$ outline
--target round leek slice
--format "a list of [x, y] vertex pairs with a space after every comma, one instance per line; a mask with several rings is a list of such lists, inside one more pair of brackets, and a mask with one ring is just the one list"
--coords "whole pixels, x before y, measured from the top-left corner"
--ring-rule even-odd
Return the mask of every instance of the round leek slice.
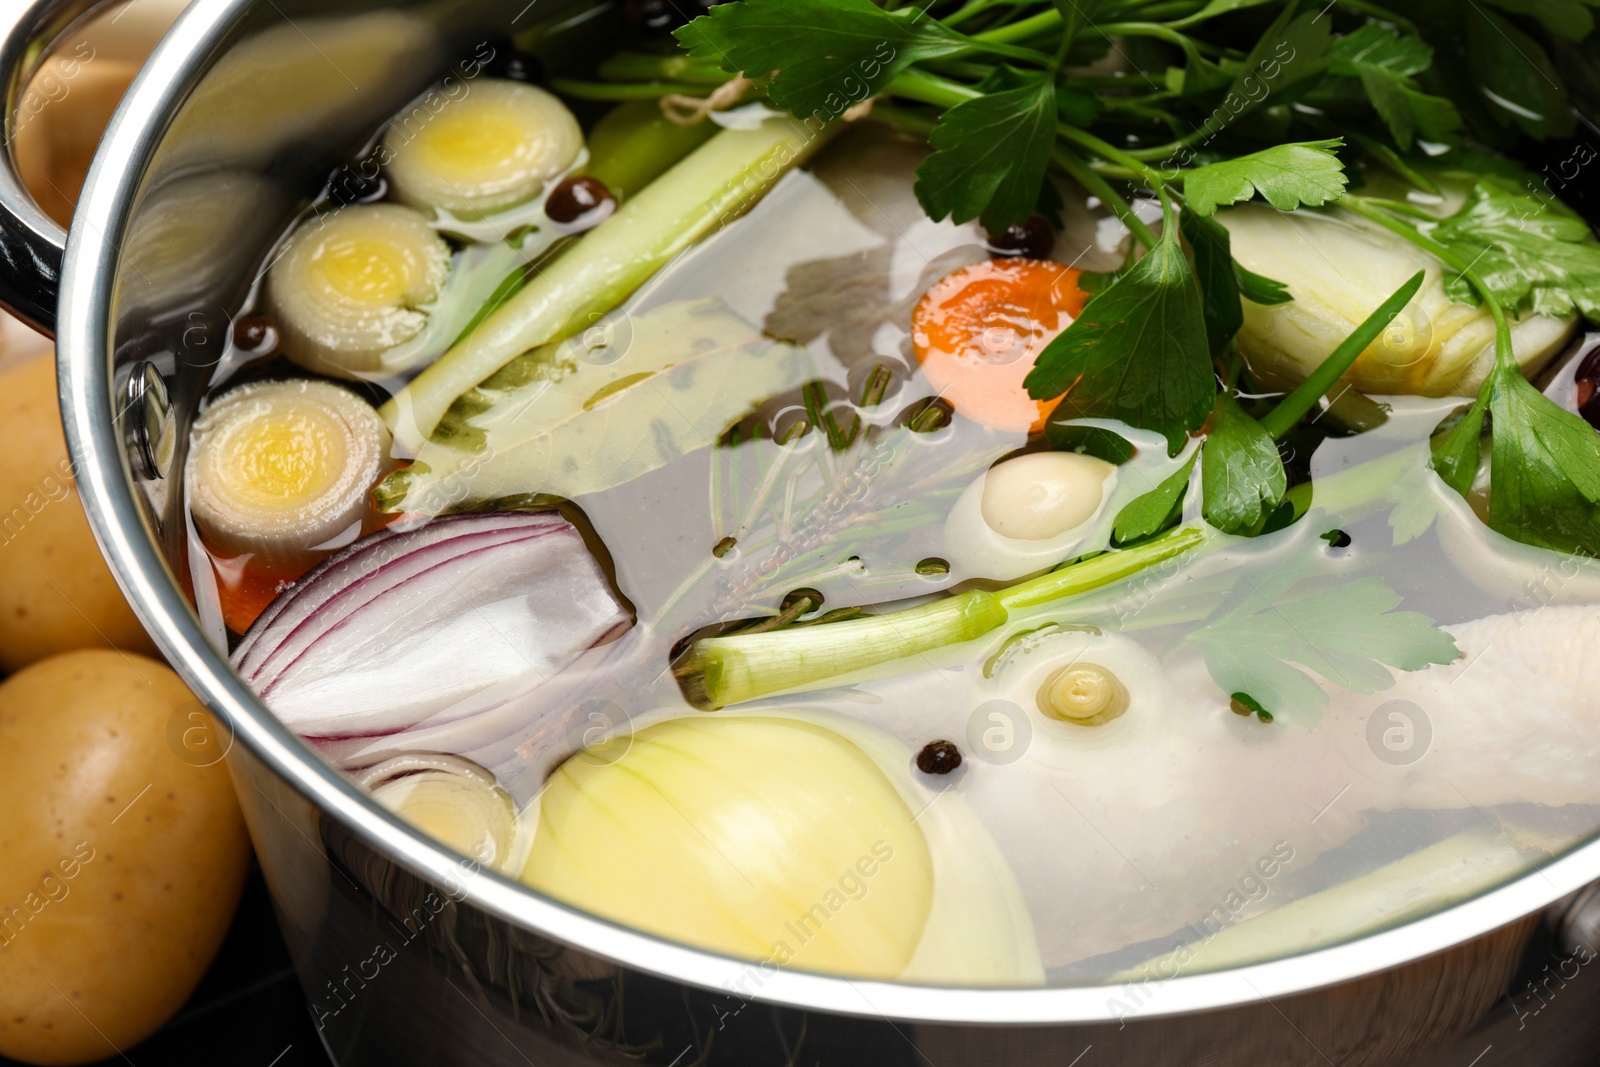
[[503, 870], [514, 857], [518, 840], [518, 817], [514, 801], [487, 771], [464, 758], [432, 753], [414, 753], [390, 759], [364, 772], [359, 779], [379, 803], [442, 843], [490, 869]]
[[368, 493], [383, 472], [390, 443], [389, 433], [373, 407], [349, 391], [325, 381], [293, 380], [254, 383], [237, 388], [213, 403], [194, 424], [186, 487], [194, 519], [208, 545], [216, 552], [230, 556], [252, 553], [270, 560], [294, 559], [310, 551], [335, 548], [359, 536], [368, 510]]
[[536, 198], [550, 180], [572, 165], [583, 147], [583, 134], [575, 118], [557, 97], [537, 87], [513, 81], [488, 79], [472, 83], [468, 93], [431, 112], [419, 106], [392, 124], [384, 143], [388, 174], [395, 195], [405, 203], [421, 208], [443, 209], [461, 218], [478, 218]]
[[423, 308], [438, 297], [450, 270], [451, 249], [418, 212], [396, 204], [347, 206], [301, 225], [269, 272], [269, 296], [281, 329], [285, 355], [308, 369], [338, 377], [355, 378], [382, 372], [382, 354], [422, 333], [429, 317]]

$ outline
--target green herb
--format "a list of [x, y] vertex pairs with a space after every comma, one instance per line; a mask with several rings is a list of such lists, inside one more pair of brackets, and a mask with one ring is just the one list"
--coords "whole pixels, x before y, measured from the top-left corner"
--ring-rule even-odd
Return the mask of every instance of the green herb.
[[[1516, 540], [1558, 550], [1600, 555], [1600, 439], [1584, 420], [1561, 408], [1524, 379], [1512, 350], [1506, 300], [1521, 294], [1530, 306], [1564, 299], [1579, 308], [1594, 304], [1593, 278], [1582, 272], [1570, 277], [1570, 290], [1551, 278], [1551, 289], [1541, 294], [1514, 286], [1492, 284], [1476, 267], [1486, 259], [1492, 267], [1524, 238], [1530, 242], [1522, 251], [1530, 251], [1533, 238], [1497, 222], [1483, 222], [1474, 232], [1497, 243], [1461, 248], [1439, 242], [1437, 235], [1460, 240], [1461, 226], [1440, 234], [1442, 223], [1431, 236], [1377, 204], [1355, 196], [1350, 208], [1440, 257], [1490, 310], [1496, 325], [1495, 365], [1464, 419], [1434, 443], [1434, 465], [1443, 480], [1462, 496], [1469, 491], [1478, 470], [1480, 436], [1488, 415], [1491, 419], [1490, 527]], [[1543, 247], [1547, 254], [1581, 259], [1580, 272], [1589, 271], [1587, 242], [1564, 240], [1569, 232], [1545, 219]], [[1492, 183], [1479, 182], [1475, 195], [1482, 194], [1474, 203], [1489, 203], [1497, 195]], [[1506, 215], [1484, 207], [1479, 219], [1503, 220]], [[1465, 259], [1462, 252], [1478, 246], [1477, 259]]]
[[1042, 400], [1066, 394], [1057, 410], [1062, 416], [1111, 418], [1162, 433], [1175, 455], [1189, 430], [1200, 427], [1213, 403], [1215, 384], [1206, 342], [1201, 303], [1190, 264], [1179, 246], [1176, 226], [1169, 225], [1158, 244], [1083, 310], [1081, 316], [1044, 348], [1024, 382], [1031, 396]]
[[1174, 521], [1198, 457], [1196, 452], [1181, 468], [1165, 479], [1154, 489], [1136, 498], [1125, 506], [1114, 521], [1113, 538], [1119, 544], [1124, 545], [1143, 540], [1163, 530]]
[[1342, 163], [1333, 150], [1342, 146], [1342, 139], [1334, 139], [1280, 145], [1192, 170], [1185, 177], [1185, 199], [1190, 209], [1202, 215], [1212, 215], [1219, 206], [1251, 199], [1258, 194], [1279, 210], [1292, 210], [1303, 205], [1318, 206], [1341, 198], [1347, 182]]
[[1213, 425], [1202, 450], [1203, 515], [1208, 523], [1226, 533], [1251, 533], [1258, 532], [1287, 489], [1287, 477], [1274, 438], [1261, 424], [1248, 415], [1229, 393], [1219, 395]]
[[1244, 321], [1238, 267], [1232, 256], [1229, 232], [1221, 223], [1193, 211], [1184, 211], [1180, 219], [1180, 233], [1189, 244], [1199, 285], [1203, 298], [1202, 308], [1209, 348], [1213, 355], [1220, 354], [1234, 338]]
[[1530, 15], [1551, 32], [1573, 41], [1581, 41], [1595, 29], [1595, 20], [1590, 8], [1600, 5], [1591, 0], [1483, 0], [1490, 5], [1508, 13]]
[[1494, 528], [1519, 541], [1566, 552], [1579, 551], [1593, 554], [1600, 541], [1600, 435], [1583, 419], [1550, 402], [1514, 368], [1499, 367], [1491, 376], [1489, 410], [1492, 419], [1490, 521]]
[[1225, 692], [1251, 694], [1257, 704], [1302, 725], [1313, 725], [1329, 697], [1310, 672], [1354, 693], [1373, 693], [1393, 686], [1392, 669], [1410, 671], [1455, 661], [1460, 654], [1452, 638], [1421, 613], [1396, 610], [1402, 599], [1376, 577], [1347, 582], [1298, 599], [1283, 599], [1286, 589], [1262, 586], [1247, 579], [1239, 583], [1234, 594], [1201, 626], [1184, 639], [1199, 650], [1215, 683]]
[[1029, 74], [1018, 87], [985, 95], [955, 106], [946, 112], [928, 139], [935, 150], [917, 170], [916, 195], [931, 218], [965, 222], [977, 217], [993, 233], [1027, 220], [1038, 203], [1059, 121], [1055, 80], [1040, 74]]
[[674, 34], [694, 58], [719, 61], [726, 70], [760, 77], [777, 70], [768, 89], [773, 102], [798, 116], [836, 118], [852, 104], [882, 90], [896, 75], [918, 61], [957, 55], [972, 48], [972, 42], [913, 6], [889, 12], [868, 0], [745, 0], [716, 6]]
[[1462, 125], [1460, 115], [1450, 100], [1420, 92], [1413, 76], [1426, 72], [1432, 61], [1432, 48], [1419, 37], [1403, 35], [1379, 23], [1369, 23], [1335, 42], [1330, 49], [1332, 74], [1356, 78], [1399, 148], [1409, 150], [1418, 134], [1435, 142], [1449, 136]]
[[1272, 722], [1274, 717], [1263, 705], [1248, 693], [1238, 692], [1230, 694], [1230, 708], [1236, 714], [1247, 717], [1253, 714], [1258, 717], [1261, 722], [1268, 723]]
[[[1600, 244], [1586, 222], [1557, 203], [1509, 191], [1493, 181], [1478, 181], [1463, 208], [1437, 226], [1431, 236], [1471, 265], [1508, 312], [1563, 316], [1579, 310], [1592, 322], [1600, 324]], [[1467, 278], [1458, 275], [1447, 282], [1447, 290], [1454, 300], [1477, 304], [1478, 295]]]
[[1337, 382], [1418, 292], [1426, 276], [1424, 271], [1419, 271], [1374, 310], [1316, 369], [1263, 419], [1263, 424], [1272, 438], [1279, 439], [1297, 424]]

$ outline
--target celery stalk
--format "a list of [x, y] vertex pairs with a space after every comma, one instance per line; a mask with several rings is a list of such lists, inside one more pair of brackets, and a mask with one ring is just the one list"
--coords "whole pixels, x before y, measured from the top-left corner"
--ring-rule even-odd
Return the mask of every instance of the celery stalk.
[[393, 433], [398, 452], [411, 455], [434, 430], [455, 399], [528, 349], [573, 336], [616, 307], [666, 264], [754, 205], [789, 168], [801, 163], [827, 140], [836, 124], [815, 131], [785, 116], [765, 122], [755, 130], [724, 130], [621, 205], [615, 214], [585, 236], [385, 405], [381, 412]]
[[1178, 527], [1133, 548], [1105, 553], [996, 592], [975, 590], [911, 608], [846, 621], [699, 640], [675, 673], [691, 702], [720, 707], [778, 693], [822, 688], [856, 672], [978, 638], [1007, 623], [1010, 611], [1041, 605], [1104, 586], [1197, 547], [1213, 536], [1207, 527]]

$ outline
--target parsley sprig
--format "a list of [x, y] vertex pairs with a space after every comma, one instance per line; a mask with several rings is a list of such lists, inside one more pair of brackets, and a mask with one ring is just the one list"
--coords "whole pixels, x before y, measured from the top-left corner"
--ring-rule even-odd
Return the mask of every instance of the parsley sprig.
[[[1144, 253], [1111, 278], [1099, 279], [1083, 315], [1043, 350], [1025, 384], [1036, 399], [1061, 398], [1060, 418], [1108, 417], [1163, 434], [1175, 455], [1198, 432], [1209, 436], [1200, 460], [1207, 519], [1232, 532], [1259, 532], [1285, 491], [1274, 442], [1288, 427], [1259, 423], [1231, 396], [1244, 303], [1288, 300], [1284, 287], [1240, 267], [1214, 214], [1242, 201], [1261, 199], [1281, 210], [1341, 204], [1425, 248], [1445, 265], [1452, 299], [1488, 305], [1497, 325], [1496, 367], [1466, 417], [1436, 444], [1436, 468], [1464, 493], [1477, 472], [1480, 430], [1492, 432], [1492, 526], [1528, 543], [1600, 554], [1600, 447], [1584, 423], [1547, 401], [1521, 378], [1510, 348], [1511, 316], [1580, 313], [1600, 323], [1600, 250], [1584, 221], [1489, 174], [1504, 167], [1490, 159], [1460, 212], [1441, 221], [1351, 190], [1348, 162], [1357, 154], [1428, 192], [1437, 190], [1420, 147], [1463, 146], [1467, 135], [1502, 145], [1513, 130], [1542, 137], [1567, 131], [1566, 93], [1548, 56], [1595, 33], [1591, 0], [1485, 0], [1462, 13], [1432, 0], [1337, 0], [1330, 6], [1283, 0], [739, 0], [717, 6], [676, 33], [690, 63], [656, 75], [702, 88], [741, 74], [799, 119], [824, 125], [874, 100], [880, 117], [927, 138], [932, 150], [918, 172], [916, 194], [930, 217], [1005, 229], [1058, 206], [1052, 173], [1071, 177], [1125, 223]], [[1119, 523], [1119, 540], [1161, 529], [1181, 498], [1181, 485], [1168, 485]], [[1134, 210], [1141, 196], [1161, 201], [1160, 230]]]

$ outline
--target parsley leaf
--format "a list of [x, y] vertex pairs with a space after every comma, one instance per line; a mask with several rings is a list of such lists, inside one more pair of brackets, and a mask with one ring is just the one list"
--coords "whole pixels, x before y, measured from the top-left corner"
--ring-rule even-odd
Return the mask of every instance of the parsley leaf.
[[674, 33], [693, 58], [716, 60], [727, 70], [758, 78], [778, 70], [767, 91], [774, 103], [801, 118], [820, 115], [830, 121], [852, 105], [881, 91], [894, 77], [919, 61], [949, 56], [967, 49], [969, 42], [914, 5], [888, 12], [869, 0], [746, 0], [712, 6], [706, 13]]
[[1480, 441], [1488, 406], [1488, 392], [1484, 392], [1454, 427], [1432, 443], [1433, 467], [1444, 482], [1462, 496], [1467, 496], [1476, 475], [1480, 460]]
[[[1489, 121], [1505, 130], [1514, 127], [1536, 139], [1570, 136], [1575, 124], [1569, 98], [1557, 69], [1542, 46], [1509, 19], [1476, 3], [1466, 5], [1460, 14], [1466, 25], [1466, 62], [1457, 75], [1478, 96], [1470, 101], [1489, 117]], [[1459, 90], [1456, 95], [1467, 107], [1468, 97]]]
[[1180, 233], [1189, 243], [1203, 300], [1202, 306], [1210, 351], [1216, 356], [1234, 338], [1244, 321], [1239, 282], [1231, 252], [1231, 242], [1228, 230], [1220, 222], [1187, 209], [1180, 215]]
[[1394, 610], [1402, 600], [1377, 577], [1348, 581], [1302, 598], [1285, 600], [1279, 591], [1246, 578], [1205, 624], [1184, 638], [1200, 652], [1215, 683], [1226, 693], [1248, 692], [1261, 705], [1302, 725], [1314, 725], [1329, 697], [1308, 671], [1354, 693], [1371, 693], [1392, 687], [1395, 679], [1389, 668], [1410, 671], [1455, 661], [1460, 654], [1452, 638], [1421, 613]]
[[1177, 225], [1168, 225], [1155, 247], [1085, 306], [1081, 315], [1043, 349], [1023, 383], [1032, 397], [1045, 400], [1066, 394], [1057, 410], [1059, 416], [1109, 418], [1165, 434], [1171, 453], [1176, 454], [1189, 430], [1200, 427], [1212, 407], [1215, 387], [1200, 299], [1190, 264], [1177, 243]]
[[1230, 394], [1224, 393], [1218, 398], [1214, 423], [1202, 449], [1203, 515], [1209, 524], [1227, 533], [1249, 534], [1259, 530], [1288, 487], [1286, 473], [1275, 441], [1264, 427], [1244, 411]]
[[[1556, 204], [1508, 190], [1496, 183], [1479, 180], [1462, 209], [1437, 226], [1432, 236], [1470, 264], [1508, 311], [1565, 316], [1578, 308], [1591, 322], [1600, 323], [1600, 245], [1585, 221]], [[1457, 276], [1447, 281], [1447, 293], [1458, 302], [1477, 304], [1479, 298], [1464, 277]]]
[[1250, 271], [1234, 260], [1234, 272], [1243, 298], [1259, 305], [1275, 305], [1290, 302], [1294, 299], [1285, 284]]
[[1119, 512], [1114, 522], [1113, 536], [1117, 545], [1123, 545], [1149, 537], [1166, 528], [1174, 517], [1186, 491], [1192, 471], [1199, 456], [1198, 451], [1180, 468], [1153, 489], [1134, 499]]
[[1203, 308], [1210, 350], [1217, 355], [1234, 337], [1244, 322], [1241, 297], [1263, 305], [1279, 304], [1291, 301], [1292, 297], [1283, 283], [1250, 272], [1232, 257], [1230, 232], [1220, 222], [1192, 211], [1184, 211], [1180, 217], [1180, 233], [1189, 244], [1203, 299]]
[[959, 104], [947, 111], [928, 138], [935, 151], [918, 166], [915, 194], [929, 216], [936, 220], [948, 217], [960, 224], [978, 217], [991, 233], [1025, 221], [1039, 202], [1058, 122], [1058, 104], [1054, 78], [1034, 74], [1016, 88], [994, 92]]
[[1461, 118], [1451, 101], [1421, 92], [1411, 76], [1426, 70], [1432, 62], [1432, 48], [1419, 37], [1405, 36], [1377, 23], [1369, 23], [1331, 45], [1332, 73], [1357, 79], [1399, 148], [1409, 149], [1418, 134], [1436, 142], [1460, 127]]
[[1488, 4], [1503, 11], [1531, 16], [1539, 21], [1549, 31], [1573, 41], [1581, 41], [1595, 29], [1595, 19], [1588, 7], [1600, 5], [1591, 0], [1483, 0]]
[[[1331, 20], [1314, 11], [1296, 14], [1297, 5], [1290, 2], [1257, 41], [1238, 68], [1238, 73], [1224, 98], [1228, 117], [1220, 120], [1225, 123], [1233, 122], [1270, 100], [1276, 103], [1326, 69], [1329, 59], [1327, 55], [1331, 42]], [[1208, 129], [1225, 111], [1220, 108], [1205, 122]], [[1271, 92], [1260, 92], [1263, 82], [1270, 87]]]
[[1490, 527], [1516, 540], [1565, 552], [1579, 551], [1594, 555], [1600, 547], [1600, 436], [1588, 423], [1549, 400], [1511, 365], [1499, 367], [1491, 375], [1489, 409], [1492, 417]]
[[1342, 163], [1332, 150], [1342, 146], [1342, 139], [1335, 139], [1284, 144], [1195, 169], [1185, 176], [1184, 188], [1186, 201], [1193, 210], [1202, 215], [1212, 215], [1218, 206], [1249, 199], [1258, 194], [1280, 210], [1292, 210], [1303, 205], [1318, 206], [1342, 197], [1347, 180]]

